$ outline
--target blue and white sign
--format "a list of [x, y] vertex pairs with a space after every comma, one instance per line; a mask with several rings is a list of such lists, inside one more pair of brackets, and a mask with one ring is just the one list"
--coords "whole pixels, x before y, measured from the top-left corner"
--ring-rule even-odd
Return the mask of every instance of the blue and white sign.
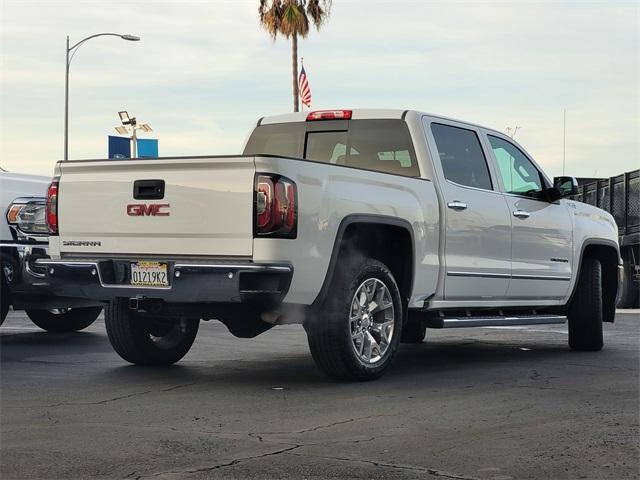
[[128, 137], [108, 136], [108, 158], [131, 158], [131, 142]]
[[137, 139], [137, 154], [138, 158], [156, 158], [159, 156], [158, 151], [158, 139]]

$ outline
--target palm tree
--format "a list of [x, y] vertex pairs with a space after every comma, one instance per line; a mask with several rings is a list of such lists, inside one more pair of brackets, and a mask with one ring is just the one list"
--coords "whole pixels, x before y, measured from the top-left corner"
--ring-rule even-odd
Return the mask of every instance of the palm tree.
[[259, 14], [261, 24], [275, 41], [278, 34], [292, 40], [292, 64], [294, 112], [299, 111], [298, 70], [298, 37], [306, 38], [308, 34], [310, 21], [319, 29], [329, 16], [332, 0], [260, 0]]

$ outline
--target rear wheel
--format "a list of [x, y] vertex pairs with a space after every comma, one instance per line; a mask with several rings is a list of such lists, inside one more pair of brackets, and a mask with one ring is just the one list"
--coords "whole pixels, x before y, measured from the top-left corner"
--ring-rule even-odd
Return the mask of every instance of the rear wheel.
[[361, 257], [353, 260], [337, 272], [324, 304], [306, 325], [309, 345], [313, 358], [320, 369], [332, 378], [361, 381], [379, 378], [390, 364], [397, 348], [401, 334], [403, 310], [399, 289], [391, 272], [385, 265], [378, 261]]
[[169, 365], [178, 361], [187, 354], [193, 344], [199, 328], [199, 319], [189, 318], [151, 318], [130, 310], [127, 299], [116, 299], [105, 308], [105, 323], [108, 336], [111, 344], [117, 353], [125, 360], [131, 363], [143, 365]]
[[589, 351], [601, 350], [603, 346], [603, 323], [602, 269], [600, 262], [593, 258], [584, 258], [582, 265], [575, 294], [568, 312], [569, 334], [569, 345], [572, 350]]
[[0, 325], [3, 323], [8, 313], [9, 307], [9, 293], [5, 276], [4, 271], [0, 265]]
[[91, 325], [95, 321], [102, 311], [102, 307], [86, 307], [84, 308], [58, 309], [56, 310], [36, 310], [30, 309], [26, 310], [27, 316], [32, 320], [34, 324], [46, 331], [53, 333], [62, 333], [82, 330]]

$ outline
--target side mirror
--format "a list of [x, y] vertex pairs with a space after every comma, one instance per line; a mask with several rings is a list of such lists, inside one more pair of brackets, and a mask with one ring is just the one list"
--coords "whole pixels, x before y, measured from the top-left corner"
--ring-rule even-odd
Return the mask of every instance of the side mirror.
[[553, 183], [553, 187], [549, 193], [549, 200], [553, 202], [554, 201], [570, 196], [578, 194], [578, 183], [575, 177], [563, 176], [555, 177]]

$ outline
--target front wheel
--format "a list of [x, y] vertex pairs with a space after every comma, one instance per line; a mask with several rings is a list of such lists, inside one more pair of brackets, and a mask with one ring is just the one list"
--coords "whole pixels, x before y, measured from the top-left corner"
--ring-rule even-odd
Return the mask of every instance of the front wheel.
[[593, 258], [585, 258], [582, 263], [582, 267], [580, 272], [575, 294], [568, 311], [569, 346], [572, 350], [585, 351], [597, 351], [603, 348], [603, 323], [602, 269], [600, 261]]
[[102, 307], [85, 307], [83, 308], [78, 308], [51, 310], [39, 310], [27, 309], [26, 313], [33, 323], [44, 330], [53, 333], [64, 333], [78, 331], [88, 327], [95, 321], [102, 311]]
[[306, 325], [310, 350], [317, 366], [332, 378], [360, 381], [377, 379], [388, 368], [396, 351], [401, 334], [403, 318], [403, 305], [398, 287], [391, 271], [381, 262], [370, 259], [359, 258], [348, 263], [337, 273], [325, 303]]
[[188, 353], [197, 335], [199, 324], [199, 319], [189, 318], [151, 318], [130, 310], [127, 299], [117, 299], [109, 303], [105, 310], [105, 324], [109, 340], [115, 351], [125, 360], [131, 363], [143, 365], [169, 365], [178, 361]]

